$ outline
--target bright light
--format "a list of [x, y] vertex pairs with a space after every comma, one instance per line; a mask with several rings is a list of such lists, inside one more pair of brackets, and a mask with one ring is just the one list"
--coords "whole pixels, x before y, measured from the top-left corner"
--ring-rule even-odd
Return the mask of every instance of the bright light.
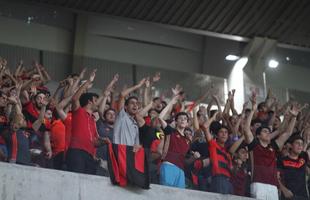
[[271, 59], [268, 64], [269, 67], [272, 68], [277, 68], [279, 64], [279, 62], [275, 60]]
[[240, 57], [235, 55], [230, 55], [232, 54], [228, 55], [224, 58], [227, 60], [232, 61], [238, 60]]
[[242, 57], [236, 62], [233, 68], [229, 77], [228, 82], [229, 90], [236, 89], [235, 102], [235, 106], [236, 110], [241, 112], [244, 101], [244, 86], [243, 73], [243, 69], [246, 65], [248, 61], [248, 58], [246, 57]]
[[286, 57], [286, 60], [289, 61], [290, 61], [290, 57]]
[[246, 65], [248, 61], [248, 58], [247, 57], [243, 57], [241, 58], [235, 63], [234, 68], [236, 68], [242, 70]]

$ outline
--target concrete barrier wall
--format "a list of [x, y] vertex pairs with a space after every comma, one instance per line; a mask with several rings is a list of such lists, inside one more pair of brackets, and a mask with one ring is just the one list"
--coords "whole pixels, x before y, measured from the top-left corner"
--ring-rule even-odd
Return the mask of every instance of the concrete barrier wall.
[[174, 188], [157, 185], [151, 185], [151, 190], [146, 190], [135, 188], [123, 188], [111, 185], [110, 180], [104, 177], [86, 175], [60, 171], [32, 167], [28, 167], [12, 164], [0, 163], [0, 199], [3, 200], [115, 200], [121, 199], [126, 200], [150, 200], [154, 199], [159, 200], [190, 200], [200, 200], [204, 199], [213, 200], [235, 200], [239, 199], [244, 200], [252, 198], [245, 198], [229, 195], [225, 195]]

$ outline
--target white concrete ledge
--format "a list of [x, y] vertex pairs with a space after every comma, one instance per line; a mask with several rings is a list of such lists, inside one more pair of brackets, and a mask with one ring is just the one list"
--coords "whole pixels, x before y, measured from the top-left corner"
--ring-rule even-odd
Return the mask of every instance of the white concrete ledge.
[[154, 199], [159, 200], [190, 200], [188, 199], [197, 200], [207, 199], [210, 200], [249, 200], [252, 198], [245, 198], [237, 196], [226, 195], [174, 188], [157, 185], [151, 185], [151, 189], [147, 190], [136, 188], [123, 188], [111, 185], [109, 178], [72, 173], [68, 172], [45, 169], [4, 163], [0, 163], [0, 199], [3, 200], [115, 200], [150, 200]]

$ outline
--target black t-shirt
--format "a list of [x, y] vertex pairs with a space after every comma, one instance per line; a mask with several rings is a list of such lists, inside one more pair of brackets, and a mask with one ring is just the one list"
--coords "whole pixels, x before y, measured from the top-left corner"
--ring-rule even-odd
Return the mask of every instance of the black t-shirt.
[[208, 143], [206, 142], [205, 142], [196, 141], [192, 143], [191, 146], [191, 150], [195, 152], [195, 151], [199, 152], [202, 158], [208, 158], [210, 156], [208, 147]]
[[284, 183], [285, 186], [290, 190], [291, 190], [294, 195], [297, 196], [307, 197], [306, 182], [306, 169], [308, 161], [308, 156], [306, 152], [302, 152], [296, 160], [292, 159], [287, 156], [279, 159], [278, 166], [278, 167], [281, 171], [281, 174], [283, 174], [283, 178], [282, 179]]
[[157, 139], [158, 139], [156, 135], [157, 129], [152, 127], [145, 124], [145, 125], [139, 128], [139, 136], [140, 142], [143, 147], [150, 150], [152, 142]]

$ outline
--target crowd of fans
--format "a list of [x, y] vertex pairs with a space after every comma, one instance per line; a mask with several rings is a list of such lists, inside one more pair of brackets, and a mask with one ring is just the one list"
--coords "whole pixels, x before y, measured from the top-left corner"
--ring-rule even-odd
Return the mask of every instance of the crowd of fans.
[[[108, 85], [99, 94], [88, 92], [92, 85], [96, 75], [96, 70], [91, 71], [89, 76], [84, 80], [87, 72], [86, 68], [79, 74], [72, 74], [60, 83], [53, 95], [45, 85], [51, 79], [44, 67], [36, 62], [30, 67], [26, 68], [22, 62], [13, 70], [9, 68], [5, 59], [0, 59], [0, 160], [6, 162], [90, 174], [109, 176], [107, 168], [107, 144], [112, 143], [133, 146], [134, 151], [144, 148], [149, 150], [150, 166], [149, 172], [152, 183], [182, 188], [187, 188], [220, 193], [254, 197], [258, 199], [308, 199], [309, 181], [306, 180], [309, 168], [310, 122], [310, 114], [307, 104], [301, 105], [293, 99], [281, 105], [270, 89], [264, 102], [257, 103], [255, 91], [244, 105], [241, 113], [237, 112], [234, 106], [235, 90], [230, 91], [224, 109], [221, 109], [219, 98], [212, 86], [206, 89], [205, 94], [195, 101], [188, 103], [185, 91], [178, 85], [172, 89], [170, 100], [160, 96], [152, 96], [151, 88], [156, 86], [156, 82], [160, 81], [160, 73], [144, 78], [136, 85], [125, 88], [120, 92], [114, 90], [120, 76], [116, 74]], [[209, 100], [207, 108], [201, 105], [209, 96]], [[217, 106], [217, 110], [210, 110], [213, 104]]]

